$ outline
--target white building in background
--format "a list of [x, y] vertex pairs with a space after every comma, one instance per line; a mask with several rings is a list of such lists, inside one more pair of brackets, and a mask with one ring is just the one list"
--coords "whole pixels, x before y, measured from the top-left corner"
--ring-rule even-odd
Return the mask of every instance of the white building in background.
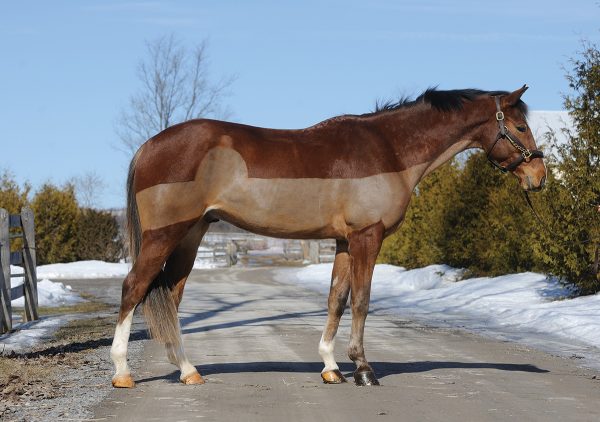
[[528, 122], [536, 141], [537, 145], [548, 152], [550, 152], [550, 146], [546, 144], [545, 134], [551, 130], [554, 132], [559, 143], [566, 142], [567, 139], [562, 130], [564, 128], [573, 129], [573, 120], [567, 111], [529, 111]]

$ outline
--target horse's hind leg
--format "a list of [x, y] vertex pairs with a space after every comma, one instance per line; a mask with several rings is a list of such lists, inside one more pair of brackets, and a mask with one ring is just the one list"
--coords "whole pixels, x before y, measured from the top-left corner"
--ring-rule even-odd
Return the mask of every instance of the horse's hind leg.
[[319, 352], [324, 362], [325, 366], [321, 373], [322, 378], [325, 383], [339, 384], [346, 381], [339, 369], [334, 356], [334, 350], [335, 338], [341, 317], [344, 311], [347, 301], [350, 289], [351, 271], [351, 258], [348, 252], [348, 243], [345, 241], [336, 241], [336, 254], [333, 268], [331, 284], [328, 301], [328, 316], [319, 345]]
[[[171, 292], [175, 305], [178, 309], [181, 301], [185, 284], [188, 277], [193, 267], [199, 245], [210, 224], [202, 220], [193, 227], [168, 258], [164, 269], [165, 277], [169, 280], [171, 287]], [[165, 344], [169, 361], [178, 367], [181, 371], [180, 378], [181, 382], [188, 384], [202, 384], [204, 381], [193, 365], [189, 361], [185, 353], [179, 330], [179, 339], [175, 342], [169, 342]]]
[[190, 225], [180, 223], [167, 228], [143, 232], [139, 256], [123, 283], [120, 311], [110, 354], [115, 366], [115, 374], [112, 380], [113, 387], [133, 387], [134, 383], [127, 362], [127, 347], [134, 310], [143, 299], [152, 283], [160, 274], [165, 261], [177, 244], [185, 235]]
[[376, 259], [381, 247], [384, 233], [384, 227], [381, 222], [349, 235], [349, 253], [352, 258], [351, 296], [352, 304], [352, 320], [351, 335], [348, 350], [348, 355], [354, 362], [357, 368], [354, 375], [356, 385], [379, 385], [374, 373], [365, 356], [363, 343], [365, 322], [369, 308], [371, 281]]

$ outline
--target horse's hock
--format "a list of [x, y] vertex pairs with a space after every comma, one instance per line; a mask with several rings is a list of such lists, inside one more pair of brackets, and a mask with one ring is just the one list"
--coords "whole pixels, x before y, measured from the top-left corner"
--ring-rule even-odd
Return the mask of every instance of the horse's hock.
[[[20, 214], [11, 215], [4, 209], [0, 208], [0, 330], [0, 334], [13, 330], [11, 301], [24, 296], [25, 321], [38, 320], [38, 303], [37, 286], [34, 218], [33, 211], [28, 207], [24, 207]], [[22, 249], [11, 252], [10, 242], [14, 239], [22, 239]], [[23, 277], [23, 283], [11, 288], [11, 278]], [[11, 265], [23, 267], [24, 273], [11, 274]]]

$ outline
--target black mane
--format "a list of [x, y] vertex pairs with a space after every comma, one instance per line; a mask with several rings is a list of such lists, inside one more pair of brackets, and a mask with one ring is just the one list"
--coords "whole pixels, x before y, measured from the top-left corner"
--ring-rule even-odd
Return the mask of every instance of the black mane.
[[[373, 115], [385, 112], [413, 106], [420, 103], [428, 104], [437, 110], [442, 111], [457, 111], [462, 109], [464, 102], [468, 101], [472, 101], [478, 97], [486, 95], [489, 96], [498, 96], [510, 94], [506, 91], [487, 91], [476, 89], [448, 90], [438, 90], [434, 87], [427, 90], [413, 100], [407, 97], [401, 97], [398, 101], [376, 102], [376, 107], [374, 112], [369, 114]], [[527, 105], [520, 99], [516, 106], [524, 115], [527, 115]]]

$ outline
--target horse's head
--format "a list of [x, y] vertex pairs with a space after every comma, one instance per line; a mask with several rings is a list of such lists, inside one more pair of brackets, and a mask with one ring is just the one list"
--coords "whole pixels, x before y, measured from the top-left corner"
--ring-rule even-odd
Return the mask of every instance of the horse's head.
[[523, 87], [511, 93], [492, 97], [495, 104], [495, 112], [490, 116], [490, 120], [485, 125], [485, 130], [481, 142], [483, 148], [486, 152], [488, 158], [492, 164], [504, 172], [510, 172], [518, 177], [522, 188], [527, 191], [538, 191], [542, 189], [546, 179], [546, 169], [543, 159], [543, 153], [538, 150], [532, 133], [526, 121], [526, 105], [519, 99], [528, 88], [525, 84]]

